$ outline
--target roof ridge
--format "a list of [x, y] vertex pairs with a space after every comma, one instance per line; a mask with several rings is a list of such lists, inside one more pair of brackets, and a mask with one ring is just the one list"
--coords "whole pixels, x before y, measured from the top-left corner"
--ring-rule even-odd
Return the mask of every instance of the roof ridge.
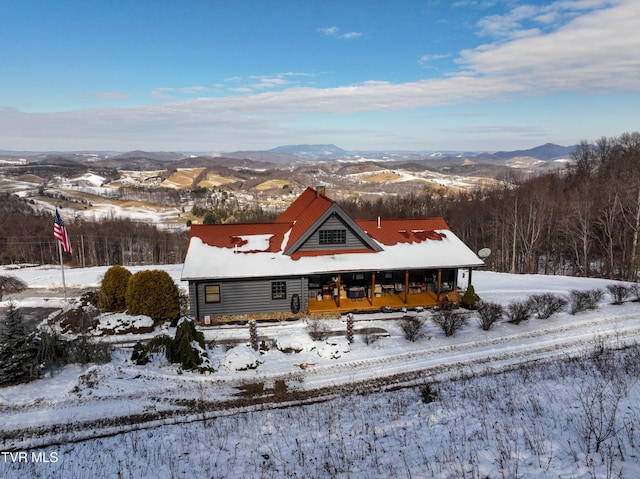
[[276, 218], [275, 223], [291, 223], [298, 219], [303, 214], [315, 203], [319, 200], [323, 202], [328, 202], [324, 209], [328, 209], [335, 201], [323, 194], [308, 186], [303, 193], [286, 209], [282, 212], [278, 218]]

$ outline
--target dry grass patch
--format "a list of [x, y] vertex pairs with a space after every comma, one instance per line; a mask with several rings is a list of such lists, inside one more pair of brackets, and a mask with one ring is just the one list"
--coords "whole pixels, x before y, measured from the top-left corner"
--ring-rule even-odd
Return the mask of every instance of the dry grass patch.
[[180, 168], [169, 177], [169, 178], [162, 182], [160, 186], [166, 187], [191, 188], [195, 180], [204, 170], [204, 168]]
[[204, 180], [200, 181], [197, 186], [199, 187], [203, 187], [207, 188], [219, 186], [235, 182], [235, 180], [223, 177], [213, 173], [207, 173]]
[[292, 183], [288, 180], [272, 179], [274, 180], [270, 180], [260, 183], [254, 188], [259, 191], [262, 191], [270, 189], [282, 189], [285, 185], [289, 185]]
[[41, 185], [45, 183], [44, 179], [38, 176], [31, 174], [26, 174], [16, 177], [17, 182], [18, 181], [37, 184]]
[[360, 175], [360, 179], [364, 181], [379, 183], [382, 183], [396, 181], [403, 177], [397, 173], [389, 171], [384, 171], [386, 172], [382, 172], [374, 174], [366, 174]]

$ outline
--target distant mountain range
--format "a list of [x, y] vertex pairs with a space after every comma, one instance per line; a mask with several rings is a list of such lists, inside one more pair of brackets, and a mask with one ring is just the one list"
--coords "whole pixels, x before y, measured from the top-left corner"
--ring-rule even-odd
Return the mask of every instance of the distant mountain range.
[[440, 159], [461, 158], [483, 159], [500, 162], [520, 157], [528, 157], [544, 161], [569, 158], [577, 146], [564, 146], [549, 143], [525, 150], [490, 152], [434, 151], [347, 151], [333, 144], [306, 144], [281, 146], [267, 151], [248, 151], [225, 153], [224, 156], [235, 158], [241, 157], [277, 163], [285, 163], [294, 160], [320, 160], [343, 159], [360, 157], [379, 160], [408, 160], [425, 159], [436, 160]]
[[142, 164], [145, 160], [157, 163], [170, 163], [196, 157], [245, 159], [276, 164], [285, 164], [303, 161], [324, 161], [354, 159], [363, 159], [394, 161], [436, 160], [458, 158], [469, 158], [477, 161], [486, 160], [494, 162], [503, 162], [514, 158], [527, 157], [545, 161], [569, 158], [577, 146], [564, 146], [548, 143], [526, 150], [487, 152], [423, 151], [347, 151], [333, 144], [309, 144], [287, 145], [267, 150], [227, 152], [218, 154], [183, 152], [148, 152], [137, 150], [124, 153], [99, 151], [65, 152], [54, 151], [46, 152], [0, 150], [0, 159], [24, 158], [33, 161], [42, 162], [52, 158], [60, 159], [62, 157], [82, 162], [104, 159], [115, 161], [131, 161]]
[[278, 153], [283, 153], [295, 156], [299, 158], [316, 160], [319, 159], [324, 159], [346, 157], [353, 156], [346, 151], [332, 144], [315, 144], [313, 145], [304, 144], [300, 145], [289, 145], [281, 146], [268, 151]]
[[570, 146], [562, 146], [550, 143], [549, 143], [526, 150], [519, 150], [507, 152], [501, 152], [482, 154], [476, 155], [476, 158], [489, 158], [493, 160], [502, 161], [509, 160], [516, 157], [529, 157], [541, 160], [548, 161], [559, 159], [564, 159], [569, 158], [576, 147], [576, 145]]

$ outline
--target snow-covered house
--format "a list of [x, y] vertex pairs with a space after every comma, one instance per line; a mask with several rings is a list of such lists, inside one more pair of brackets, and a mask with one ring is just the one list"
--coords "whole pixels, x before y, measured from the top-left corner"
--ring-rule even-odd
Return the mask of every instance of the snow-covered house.
[[189, 245], [182, 272], [182, 280], [188, 281], [191, 314], [205, 323], [227, 317], [306, 312], [341, 312], [363, 310], [378, 310], [385, 306], [393, 308], [429, 307], [438, 304], [448, 292], [457, 290], [458, 270], [467, 269], [470, 277], [471, 269], [485, 265], [483, 261], [454, 234], [442, 218], [400, 220], [354, 220], [336, 203], [325, 195], [324, 188], [308, 188], [272, 223], [204, 225], [191, 225]]

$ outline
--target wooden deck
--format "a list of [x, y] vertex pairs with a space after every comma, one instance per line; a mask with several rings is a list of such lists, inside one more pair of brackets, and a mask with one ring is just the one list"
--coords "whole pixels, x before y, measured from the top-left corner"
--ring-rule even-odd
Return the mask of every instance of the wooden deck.
[[[373, 298], [365, 297], [356, 299], [340, 298], [339, 303], [337, 298], [326, 298], [322, 300], [312, 299], [308, 299], [308, 308], [310, 312], [334, 312], [338, 311], [342, 313], [361, 311], [368, 311], [379, 310], [385, 306], [396, 309], [404, 307], [408, 308], [423, 307], [427, 308], [436, 306], [438, 302], [436, 293], [432, 291], [428, 291], [420, 293], [406, 295], [406, 304], [405, 302], [405, 293], [387, 293]], [[445, 296], [443, 292], [441, 299]]]

